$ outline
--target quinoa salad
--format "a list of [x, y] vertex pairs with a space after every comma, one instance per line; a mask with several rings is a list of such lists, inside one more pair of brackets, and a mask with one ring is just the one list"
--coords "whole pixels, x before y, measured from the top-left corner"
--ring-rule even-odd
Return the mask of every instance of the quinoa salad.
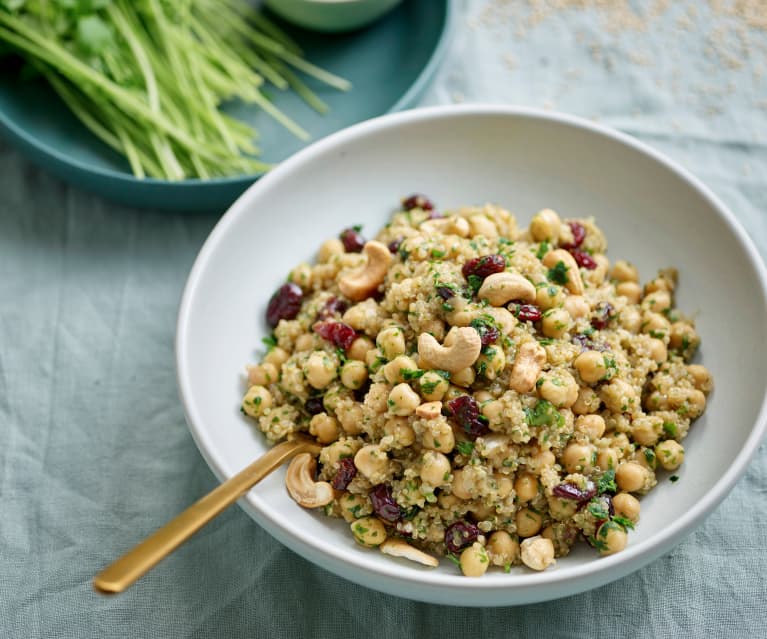
[[636, 267], [624, 259], [608, 260], [606, 238], [592, 219], [568, 219], [547, 208], [535, 214], [525, 228], [506, 210], [494, 204], [439, 212], [426, 196], [407, 197], [375, 239], [367, 242], [360, 227], [351, 227], [321, 244], [315, 264], [300, 263], [271, 298], [265, 313], [273, 332], [261, 363], [249, 366], [242, 410], [273, 443], [306, 431], [323, 446], [318, 459], [305, 452], [293, 458], [286, 476], [287, 491], [299, 505], [348, 521], [350, 534], [360, 545], [435, 568], [446, 555], [467, 576], [482, 576], [487, 570], [548, 569], [580, 540], [591, 545], [598, 556], [623, 551], [640, 517], [640, 501], [660, 480], [673, 482], [686, 454], [681, 443], [695, 419], [703, 413], [714, 381], [704, 365], [690, 363], [700, 343], [693, 321], [674, 308], [677, 270], [666, 268], [641, 285]]

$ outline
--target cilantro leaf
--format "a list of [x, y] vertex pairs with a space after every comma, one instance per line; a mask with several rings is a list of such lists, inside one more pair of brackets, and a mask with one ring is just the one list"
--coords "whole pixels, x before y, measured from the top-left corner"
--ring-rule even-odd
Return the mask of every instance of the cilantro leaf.
[[569, 269], [564, 263], [564, 262], [560, 260], [553, 267], [549, 269], [547, 275], [549, 280], [557, 284], [564, 285], [569, 281], [567, 273]]
[[617, 486], [615, 482], [615, 469], [609, 469], [602, 474], [599, 479], [597, 485], [598, 494], [602, 494], [608, 492], [613, 493], [617, 492]]

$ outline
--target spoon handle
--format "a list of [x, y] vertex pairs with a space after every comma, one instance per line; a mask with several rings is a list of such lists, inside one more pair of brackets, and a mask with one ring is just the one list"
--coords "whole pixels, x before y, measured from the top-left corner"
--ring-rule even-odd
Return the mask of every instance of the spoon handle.
[[258, 482], [288, 459], [302, 452], [318, 453], [320, 448], [316, 443], [303, 438], [297, 439], [276, 445], [258, 459], [185, 510], [95, 576], [93, 583], [95, 590], [105, 594], [113, 594], [122, 592], [188, 539], [202, 527], [236, 501]]

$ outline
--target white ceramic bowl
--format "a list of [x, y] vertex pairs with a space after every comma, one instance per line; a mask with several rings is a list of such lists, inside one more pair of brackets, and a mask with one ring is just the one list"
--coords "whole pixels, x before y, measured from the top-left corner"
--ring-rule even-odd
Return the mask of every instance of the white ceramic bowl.
[[[415, 110], [368, 121], [319, 141], [288, 160], [249, 189], [222, 218], [200, 252], [186, 286], [178, 322], [177, 359], [181, 394], [191, 431], [205, 459], [220, 479], [227, 478], [266, 450], [265, 439], [239, 413], [244, 365], [253, 361], [267, 329], [262, 316], [269, 297], [295, 263], [312, 259], [320, 242], [351, 224], [362, 223], [371, 236], [386, 219], [403, 195], [425, 192], [443, 208], [489, 201], [504, 204], [525, 224], [537, 209], [551, 207], [570, 217], [594, 215], [610, 242], [609, 256], [632, 260], [646, 279], [668, 264], [680, 268], [679, 307], [696, 315], [703, 342], [699, 360], [712, 370], [716, 385], [705, 415], [695, 423], [686, 441], [686, 460], [677, 483], [663, 482], [643, 500], [641, 521], [623, 553], [600, 559], [584, 544], [543, 574], [516, 568], [509, 574], [493, 570], [480, 579], [464, 579], [448, 561], [433, 571], [356, 546], [345, 523], [298, 507], [285, 492], [283, 471], [276, 472], [241, 500], [242, 507], [262, 526], [285, 545], [324, 568], [360, 584], [400, 596], [446, 604], [485, 606], [520, 604], [561, 597], [592, 588], [628, 574], [670, 550], [714, 509], [732, 488], [758, 446], [767, 424], [767, 275], [755, 249], [731, 213], [696, 179], [651, 149], [622, 134], [574, 117], [512, 107], [468, 106]], [[732, 531], [734, 544], [742, 532]]]

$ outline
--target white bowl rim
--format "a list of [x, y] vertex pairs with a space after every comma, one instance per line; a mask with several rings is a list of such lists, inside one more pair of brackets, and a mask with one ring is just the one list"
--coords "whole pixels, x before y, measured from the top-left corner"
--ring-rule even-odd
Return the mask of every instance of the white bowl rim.
[[[250, 201], [288, 173], [330, 149], [373, 132], [433, 119], [493, 116], [506, 116], [547, 121], [562, 124], [616, 141], [650, 158], [680, 178], [700, 194], [725, 222], [739, 241], [759, 279], [762, 301], [767, 313], [767, 270], [755, 246], [735, 216], [713, 192], [684, 168], [651, 147], [624, 133], [580, 117], [559, 112], [512, 105], [472, 103], [420, 108], [377, 117], [336, 132], [297, 152], [251, 186], [227, 211], [212, 230], [198, 254], [186, 283], [179, 310], [176, 341], [177, 381], [189, 429], [202, 455], [218, 479], [222, 481], [232, 476], [222, 460], [213, 454], [213, 441], [201, 426], [202, 422], [191, 387], [187, 354], [189, 312], [201, 277], [227, 229], [249, 208]], [[515, 575], [504, 583], [482, 579], [468, 580], [460, 575], [437, 571], [419, 573], [417, 578], [404, 577], [400, 564], [372, 565], [362, 553], [350, 556], [343, 548], [325, 544], [299, 529], [290, 528], [276, 510], [265, 508], [251, 492], [242, 506], [259, 524], [271, 531], [278, 529], [295, 544], [279, 540], [293, 548], [311, 549], [310, 555], [328, 557], [325, 567], [333, 570], [334, 563], [351, 565], [371, 575], [409, 584], [416, 583], [432, 590], [455, 591], [469, 588], [474, 591], [511, 592], [597, 578], [603, 584], [640, 568], [671, 549], [709, 515], [730, 491], [748, 466], [767, 430], [767, 388], [756, 421], [745, 443], [727, 471], [700, 501], [661, 531], [619, 553], [577, 566], [555, 571]], [[630, 566], [608, 577], [602, 575], [623, 564]], [[540, 601], [551, 597], [541, 596], [534, 600]]]

